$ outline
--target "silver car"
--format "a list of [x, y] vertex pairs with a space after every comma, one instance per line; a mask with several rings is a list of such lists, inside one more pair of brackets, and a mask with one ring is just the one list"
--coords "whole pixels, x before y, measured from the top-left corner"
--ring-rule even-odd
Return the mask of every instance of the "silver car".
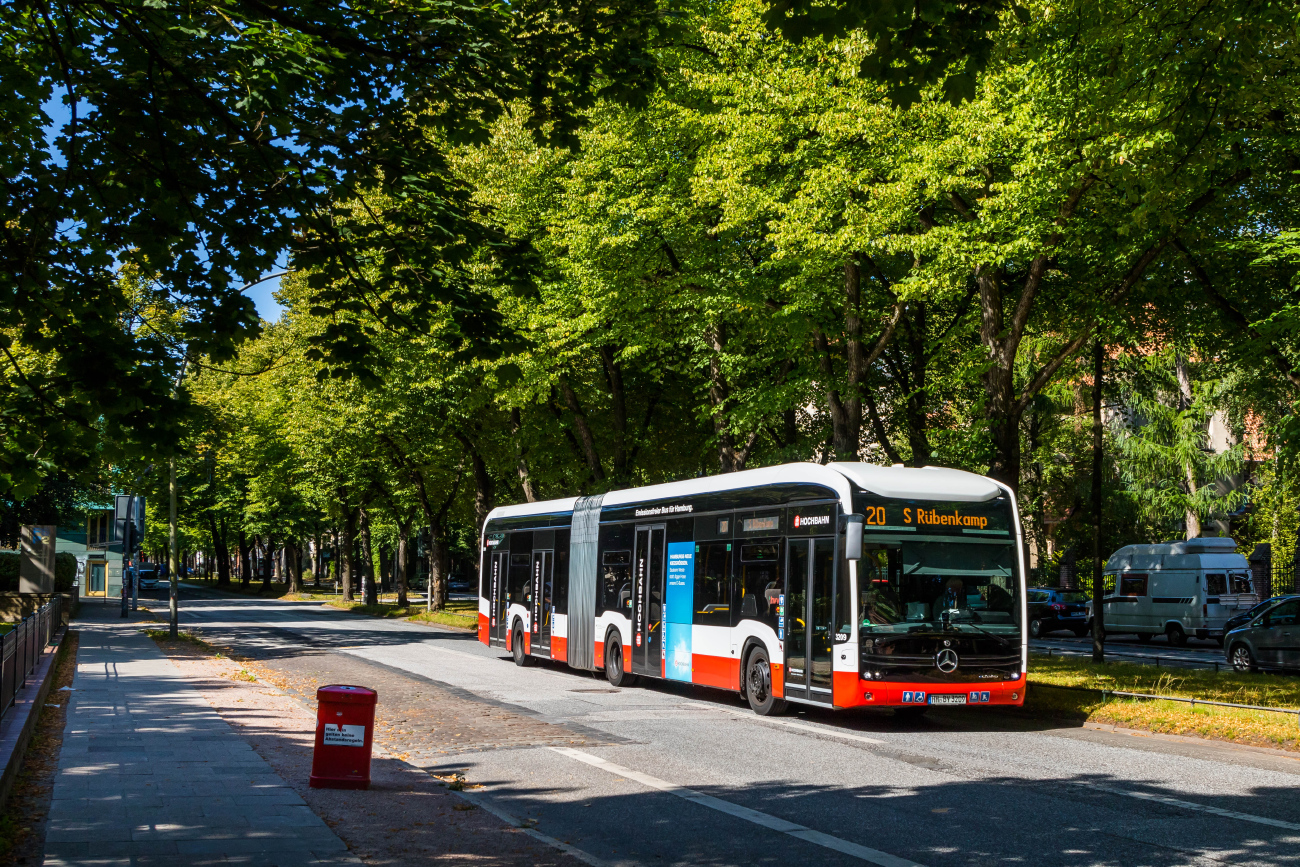
[[1260, 670], [1300, 670], [1300, 598], [1288, 597], [1260, 612], [1246, 625], [1231, 631], [1225, 637], [1226, 657], [1236, 671], [1245, 672]]

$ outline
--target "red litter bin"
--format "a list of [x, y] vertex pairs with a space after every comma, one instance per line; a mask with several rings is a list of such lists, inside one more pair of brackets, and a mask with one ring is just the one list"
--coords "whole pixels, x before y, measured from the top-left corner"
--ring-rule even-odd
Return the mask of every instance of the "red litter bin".
[[364, 687], [345, 685], [330, 685], [318, 688], [318, 722], [316, 731], [312, 771], [309, 781], [310, 787], [350, 789], [365, 789], [369, 787], [374, 720], [377, 692]]

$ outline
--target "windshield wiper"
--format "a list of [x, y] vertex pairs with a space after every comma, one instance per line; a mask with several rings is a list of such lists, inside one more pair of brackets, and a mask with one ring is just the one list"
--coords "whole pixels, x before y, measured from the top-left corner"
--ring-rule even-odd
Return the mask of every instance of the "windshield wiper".
[[[1011, 643], [1007, 637], [993, 633], [971, 621], [962, 621], [962, 623], [970, 626], [979, 632], [995, 639], [1004, 644]], [[950, 620], [947, 625], [952, 627], [957, 631], [961, 631], [957, 626], [959, 625]], [[972, 615], [978, 617], [977, 613]]]

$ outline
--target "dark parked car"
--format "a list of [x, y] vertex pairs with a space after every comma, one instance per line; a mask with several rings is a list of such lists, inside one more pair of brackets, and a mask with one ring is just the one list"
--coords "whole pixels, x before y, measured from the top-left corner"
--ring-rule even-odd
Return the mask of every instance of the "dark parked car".
[[1298, 595], [1283, 595], [1269, 598], [1259, 603], [1248, 610], [1235, 615], [1225, 622], [1223, 632], [1225, 636], [1229, 632], [1247, 625], [1256, 617], [1267, 609], [1281, 601], [1289, 599], [1300, 599]]
[[1259, 670], [1300, 670], [1300, 597], [1290, 596], [1272, 600], [1265, 604], [1269, 606], [1246, 625], [1227, 633], [1225, 637], [1225, 651], [1227, 659], [1237, 671], [1245, 672]]
[[1045, 588], [1032, 588], [1027, 591], [1029, 630], [1031, 638], [1037, 638], [1055, 631], [1070, 630], [1080, 638], [1089, 632], [1086, 608], [1087, 597], [1084, 593]]

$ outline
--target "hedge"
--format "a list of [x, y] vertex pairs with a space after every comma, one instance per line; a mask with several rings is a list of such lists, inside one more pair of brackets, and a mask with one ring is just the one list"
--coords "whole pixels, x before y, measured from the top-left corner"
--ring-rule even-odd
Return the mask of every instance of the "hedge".
[[[69, 592], [72, 588], [77, 574], [77, 560], [74, 554], [60, 551], [55, 557], [55, 592]], [[18, 552], [8, 551], [0, 551], [0, 592], [16, 592], [19, 588], [19, 569], [21, 556]]]

